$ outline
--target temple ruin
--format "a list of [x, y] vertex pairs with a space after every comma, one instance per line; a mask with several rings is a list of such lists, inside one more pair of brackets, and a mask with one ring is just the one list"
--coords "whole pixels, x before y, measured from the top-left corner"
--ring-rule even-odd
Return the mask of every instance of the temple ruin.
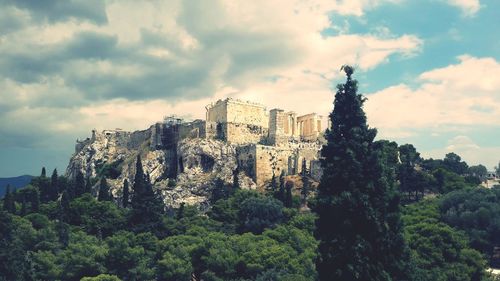
[[170, 171], [166, 174], [172, 177], [182, 169], [182, 159], [178, 159], [175, 152], [177, 143], [185, 138], [200, 138], [217, 139], [236, 146], [239, 170], [243, 172], [253, 179], [260, 188], [270, 181], [273, 175], [278, 176], [284, 171], [287, 175], [298, 174], [302, 172], [302, 168], [304, 161], [311, 177], [319, 179], [321, 172], [319, 161], [319, 153], [322, 144], [321, 137], [325, 127], [325, 122], [323, 117], [315, 113], [300, 115], [294, 112], [281, 109], [273, 109], [268, 111], [265, 106], [260, 104], [228, 98], [205, 106], [206, 116], [205, 120], [195, 120], [190, 122], [174, 117], [167, 117], [164, 121], [154, 125], [151, 137], [151, 148], [169, 150]]

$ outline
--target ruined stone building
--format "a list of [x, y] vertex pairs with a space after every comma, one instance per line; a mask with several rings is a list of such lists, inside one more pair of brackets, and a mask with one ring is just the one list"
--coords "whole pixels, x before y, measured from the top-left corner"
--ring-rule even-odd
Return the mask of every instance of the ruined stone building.
[[201, 205], [207, 204], [211, 188], [216, 179], [221, 179], [228, 185], [232, 184], [236, 176], [241, 187], [262, 190], [269, 184], [273, 176], [301, 174], [304, 163], [311, 178], [319, 180], [321, 175], [321, 168], [319, 162], [319, 154], [322, 144], [322, 133], [325, 127], [322, 117], [314, 113], [303, 115], [280, 109], [267, 110], [264, 105], [233, 99], [224, 99], [206, 106], [206, 115], [205, 120], [186, 121], [176, 117], [168, 117], [144, 130], [129, 132], [118, 129], [114, 130], [92, 131], [92, 136], [76, 143], [74, 154], [71, 158], [66, 173], [70, 178], [81, 172], [86, 177], [107, 177], [114, 196], [120, 197], [123, 180], [134, 181], [136, 155], [141, 155], [144, 172], [148, 174], [155, 188], [160, 191], [167, 205], [176, 206], [182, 202]]
[[321, 146], [320, 136], [324, 130], [323, 117], [315, 113], [298, 116], [295, 112], [274, 109], [267, 111], [266, 107], [260, 104], [228, 98], [206, 106], [206, 119], [187, 122], [173, 118], [168, 118], [162, 123], [157, 123], [154, 127], [151, 146], [155, 148], [172, 149], [170, 160], [172, 164], [170, 175], [174, 176], [183, 165], [182, 160], [175, 155], [175, 147], [178, 142], [187, 138], [201, 138], [221, 140], [236, 146], [238, 165], [239, 170], [245, 172], [259, 186], [263, 186], [270, 181], [273, 175], [278, 176], [284, 171], [288, 175], [301, 173], [303, 160], [313, 177], [320, 178], [321, 171], [318, 159]]

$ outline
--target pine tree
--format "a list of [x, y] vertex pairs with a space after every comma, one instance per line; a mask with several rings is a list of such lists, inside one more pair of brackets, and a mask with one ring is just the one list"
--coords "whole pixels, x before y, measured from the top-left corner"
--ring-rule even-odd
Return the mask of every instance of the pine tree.
[[32, 185], [36, 186], [39, 188], [40, 194], [40, 200], [43, 202], [49, 202], [50, 200], [50, 182], [46, 175], [45, 167], [43, 167], [42, 170], [41, 176], [37, 178], [32, 179]]
[[31, 207], [31, 211], [33, 212], [37, 212], [39, 211], [40, 201], [40, 195], [38, 190], [36, 189], [35, 188], [31, 194], [30, 201]]
[[76, 176], [75, 179], [75, 197], [79, 197], [85, 193], [85, 182], [83, 174], [81, 171], [78, 171]]
[[91, 180], [88, 176], [85, 182], [85, 184], [84, 193], [88, 193], [91, 194], [92, 192], [92, 185]]
[[285, 185], [286, 192], [285, 196], [284, 205], [285, 207], [290, 208], [292, 207], [293, 201], [292, 191], [293, 187], [294, 186], [292, 182], [287, 182]]
[[302, 177], [306, 177], [308, 173], [307, 167], [307, 163], [305, 157], [302, 162], [302, 168], [301, 175]]
[[48, 198], [52, 201], [57, 200], [58, 195], [60, 187], [59, 185], [59, 181], [57, 169], [54, 169], [52, 174], [51, 177], [50, 186], [48, 194]]
[[164, 207], [163, 203], [160, 197], [154, 192], [151, 184], [144, 172], [142, 166], [140, 155], [138, 155], [136, 165], [136, 172], [133, 187], [133, 194], [131, 202], [131, 211], [129, 223], [136, 232], [151, 231], [156, 231], [157, 227], [160, 222], [160, 218]]
[[315, 210], [318, 215], [315, 235], [320, 242], [318, 250], [319, 256], [316, 262], [320, 280], [406, 280], [407, 254], [402, 234], [398, 194], [394, 186], [389, 185], [384, 177], [384, 168], [373, 146], [376, 130], [368, 127], [362, 106], [365, 99], [357, 93], [357, 81], [350, 79], [354, 69], [345, 65], [343, 69], [347, 75], [347, 82], [337, 86], [333, 111], [330, 115], [332, 127], [327, 133], [328, 142], [322, 150], [324, 172], [319, 186]]
[[279, 189], [276, 195], [276, 199], [280, 200], [283, 204], [285, 200], [285, 172], [283, 169], [280, 175], [279, 181], [280, 181]]
[[271, 196], [276, 196], [276, 194], [278, 190], [278, 185], [276, 177], [274, 173], [273, 171], [273, 173], [270, 184], [268, 188], [268, 194], [273, 195]]
[[239, 183], [238, 174], [239, 176], [239, 171], [238, 166], [233, 172], [233, 191], [234, 191], [240, 188]]
[[27, 213], [26, 199], [23, 193], [21, 203], [21, 209], [20, 214], [21, 216], [25, 216]]
[[6, 190], [6, 192], [4, 196], [4, 201], [3, 206], [4, 210], [10, 213], [14, 214], [16, 211], [15, 203], [14, 200], [13, 195], [10, 190], [10, 185], [7, 185]]
[[111, 201], [112, 199], [112, 197], [110, 193], [109, 187], [108, 185], [105, 177], [102, 177], [100, 181], [98, 197], [98, 201]]
[[60, 221], [68, 222], [70, 215], [70, 197], [67, 192], [68, 191], [64, 191], [61, 196], [61, 200], [59, 201], [58, 210], [58, 216]]
[[176, 218], [178, 220], [182, 219], [184, 216], [185, 207], [185, 203], [183, 201], [180, 205], [180, 206], [177, 211]]
[[127, 179], [125, 179], [123, 185], [123, 189], [122, 204], [123, 208], [127, 208], [129, 204], [129, 184]]
[[222, 179], [218, 178], [217, 178], [214, 183], [214, 186], [212, 191], [212, 195], [210, 199], [211, 203], [215, 203], [217, 201], [221, 199], [225, 199], [229, 197], [229, 193], [228, 188]]

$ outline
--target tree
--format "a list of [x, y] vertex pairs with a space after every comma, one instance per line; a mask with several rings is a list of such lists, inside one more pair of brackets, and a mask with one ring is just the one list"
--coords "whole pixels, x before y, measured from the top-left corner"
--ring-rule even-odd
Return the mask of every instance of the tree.
[[498, 178], [499, 176], [500, 178], [500, 160], [498, 164], [495, 168], [495, 172]]
[[272, 227], [283, 220], [282, 206], [283, 207], [282, 203], [273, 198], [267, 197], [252, 197], [243, 201], [240, 209], [238, 212], [238, 217], [240, 222], [240, 226], [239, 228], [240, 232], [247, 232], [249, 231], [255, 234], [259, 234], [263, 232], [265, 228]]
[[138, 154], [136, 164], [136, 172], [133, 187], [133, 194], [131, 202], [131, 206], [130, 223], [136, 232], [151, 231], [157, 231], [157, 227], [160, 222], [160, 218], [164, 207], [162, 199], [154, 192], [151, 184], [148, 180], [148, 178], [144, 173], [140, 156]]
[[6, 190], [6, 192], [4, 196], [4, 201], [3, 206], [4, 210], [10, 213], [15, 214], [16, 209], [14, 199], [12, 194], [10, 190], [10, 185], [7, 185]]
[[469, 169], [469, 174], [478, 178], [479, 178], [480, 181], [484, 181], [487, 175], [487, 169], [484, 165], [478, 164], [480, 165], [470, 166]]
[[238, 166], [233, 172], [233, 190], [236, 190], [240, 188], [238, 174], [239, 176], [239, 171]]
[[109, 187], [107, 183], [106, 178], [102, 177], [100, 181], [98, 197], [98, 201], [111, 201], [112, 199], [112, 197], [110, 193]]
[[213, 203], [221, 199], [226, 199], [229, 197], [230, 191], [229, 193], [229, 188], [224, 182], [221, 178], [217, 178], [214, 183], [214, 187], [212, 191], [212, 194], [210, 200]]
[[40, 177], [45, 178], [46, 176], [46, 171], [45, 167], [42, 167], [42, 169]]
[[129, 184], [127, 179], [125, 179], [123, 183], [123, 187], [122, 204], [123, 208], [127, 208], [129, 204]]
[[84, 177], [82, 172], [80, 171], [78, 171], [76, 176], [75, 179], [74, 187], [75, 189], [75, 197], [79, 197], [85, 193], [85, 189], [86, 189]]
[[308, 173], [306, 162], [305, 158], [304, 160], [303, 158], [301, 175], [302, 183], [301, 196], [302, 194], [301, 203], [301, 204], [303, 207], [307, 207], [307, 198], [310, 192], [310, 182], [308, 176], [307, 177]]
[[316, 236], [320, 243], [318, 248], [319, 254], [316, 264], [320, 280], [405, 280], [407, 273], [408, 256], [403, 238], [398, 193], [396, 189], [385, 176], [386, 172], [379, 154], [374, 147], [375, 130], [368, 127], [365, 114], [362, 108], [365, 99], [357, 93], [357, 81], [350, 79], [354, 69], [349, 66], [341, 67], [347, 75], [347, 83], [338, 85], [334, 103], [334, 109], [330, 116], [332, 127], [327, 133], [327, 143], [322, 150], [322, 162], [324, 173], [318, 188], [317, 201], [313, 209], [318, 213]]
[[446, 154], [444, 159], [443, 160], [443, 164], [446, 169], [459, 175], [464, 175], [468, 170], [468, 166], [466, 162], [462, 161], [460, 156], [452, 152], [447, 154]]
[[285, 185], [285, 172], [283, 169], [282, 171], [279, 178], [279, 189], [276, 195], [274, 197], [282, 202], [286, 201], [285, 200], [285, 192], [286, 194]]
[[286, 192], [285, 197], [284, 203], [285, 207], [290, 208], [292, 207], [293, 201], [292, 190], [294, 185], [293, 182], [288, 181], [285, 185]]
[[91, 194], [92, 192], [92, 183], [90, 177], [87, 177], [86, 181], [85, 182], [85, 186], [84, 193], [88, 193]]
[[55, 201], [57, 198], [59, 192], [60, 187], [57, 169], [54, 169], [52, 175], [51, 174], [50, 188], [48, 193], [48, 197], [50, 201]]
[[273, 196], [275, 196], [278, 190], [278, 185], [276, 177], [273, 171], [272, 177], [268, 188], [269, 195], [270, 193]]

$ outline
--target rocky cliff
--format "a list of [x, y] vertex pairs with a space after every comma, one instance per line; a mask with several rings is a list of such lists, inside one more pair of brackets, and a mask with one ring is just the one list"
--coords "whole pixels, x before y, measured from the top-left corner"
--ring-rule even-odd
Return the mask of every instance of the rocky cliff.
[[[140, 154], [144, 171], [149, 174], [150, 179], [157, 191], [161, 193], [165, 202], [169, 206], [176, 207], [183, 203], [192, 204], [207, 205], [215, 180], [220, 179], [228, 185], [232, 185], [235, 177], [234, 173], [237, 167], [236, 147], [228, 143], [218, 140], [203, 138], [188, 138], [177, 140], [170, 146], [159, 146], [156, 140], [158, 133], [156, 129], [159, 125], [155, 125], [144, 131], [128, 132], [117, 130], [108, 130], [101, 132], [92, 131], [92, 137], [82, 141], [77, 141], [74, 154], [71, 158], [66, 173], [72, 179], [79, 171], [86, 177], [106, 177], [115, 198], [121, 197], [123, 181], [127, 179], [132, 183], [135, 173], [135, 163], [137, 155]], [[241, 173], [236, 176], [241, 188], [253, 189], [257, 187], [252, 179]]]

